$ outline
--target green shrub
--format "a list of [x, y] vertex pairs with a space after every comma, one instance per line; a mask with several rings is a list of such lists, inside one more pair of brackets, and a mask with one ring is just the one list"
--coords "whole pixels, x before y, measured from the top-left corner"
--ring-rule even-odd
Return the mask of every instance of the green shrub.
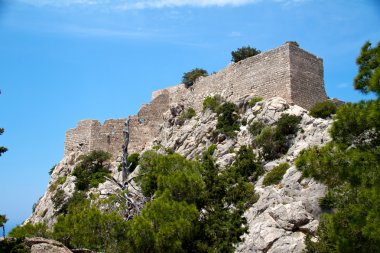
[[138, 166], [139, 162], [139, 156], [141, 156], [137, 153], [133, 153], [129, 155], [128, 154], [127, 162], [128, 166], [128, 170], [129, 172], [133, 172], [136, 167]]
[[182, 80], [182, 84], [183, 82], [187, 88], [193, 85], [193, 84], [199, 77], [204, 76], [208, 76], [208, 72], [205, 70], [200, 68], [196, 68], [192, 70], [183, 74]]
[[256, 145], [261, 148], [261, 153], [262, 157], [266, 160], [271, 160], [279, 158], [282, 154], [286, 153], [288, 149], [287, 141], [285, 136], [279, 133], [275, 127], [271, 127], [267, 126], [269, 127], [264, 127], [261, 132], [256, 138]]
[[60, 241], [70, 248], [85, 248], [93, 250], [97, 252], [126, 252], [126, 246], [125, 241], [127, 240], [126, 233], [126, 223], [121, 216], [113, 212], [102, 212], [93, 206], [90, 206], [89, 201], [84, 201], [83, 198], [81, 202], [74, 205], [69, 206], [67, 214], [59, 216], [57, 221], [53, 228], [52, 237], [57, 240]]
[[230, 102], [226, 102], [219, 107], [217, 112], [218, 116], [218, 118], [216, 126], [216, 132], [218, 133], [222, 133], [228, 136], [228, 137], [232, 137], [236, 136], [236, 131], [240, 129], [240, 125], [239, 125], [238, 121], [240, 117], [237, 112], [238, 112], [238, 108], [237, 107], [234, 103]]
[[262, 121], [253, 121], [249, 124], [248, 129], [248, 131], [253, 135], [251, 136], [256, 136], [261, 133], [262, 129], [266, 126], [265, 125]]
[[282, 163], [275, 167], [269, 172], [267, 174], [264, 178], [263, 183], [263, 185], [267, 186], [269, 185], [278, 184], [282, 179], [284, 175], [289, 168], [290, 167], [288, 163]]
[[247, 232], [246, 220], [242, 215], [258, 198], [254, 191], [254, 186], [247, 175], [252, 176], [260, 167], [251, 148], [244, 146], [239, 150], [236, 164], [219, 172], [213, 155], [217, 145], [211, 145], [204, 153], [202, 157], [202, 163], [187, 160], [178, 154], [162, 155], [152, 151], [145, 152], [141, 157], [140, 162], [141, 170], [139, 176], [142, 189], [146, 196], [156, 196], [153, 200], [147, 204], [139, 215], [134, 217], [128, 224], [128, 252], [233, 252], [236, 244], [242, 241], [241, 236]]
[[64, 203], [65, 197], [66, 196], [64, 190], [61, 189], [57, 191], [56, 192], [52, 198], [53, 205], [56, 210], [60, 211], [60, 209]]
[[283, 135], [295, 134], [298, 132], [299, 128], [299, 123], [301, 122], [302, 118], [301, 116], [298, 116], [286, 114], [282, 114], [281, 116], [276, 123], [277, 129], [278, 132]]
[[31, 251], [31, 250], [24, 242], [23, 238], [5, 238], [4, 240], [0, 240], [0, 252], [9, 253], [7, 252], [16, 253], [30, 253]]
[[44, 223], [38, 223], [36, 224], [28, 223], [26, 224], [21, 226], [17, 226], [10, 231], [9, 234], [10, 237], [20, 238], [27, 237], [39, 237], [48, 238], [50, 237], [50, 233], [48, 232], [48, 228], [46, 224]]
[[232, 61], [235, 62], [235, 63], [245, 59], [256, 55], [260, 53], [261, 53], [261, 51], [256, 49], [249, 46], [245, 46], [247, 47], [242, 47], [237, 49], [236, 51], [232, 51], [231, 53], [232, 57]]
[[330, 101], [322, 101], [324, 102], [319, 102], [314, 105], [311, 109], [309, 113], [312, 117], [325, 119], [325, 118], [329, 117], [337, 112], [337, 105], [334, 103]]
[[209, 96], [204, 99], [203, 104], [203, 111], [206, 111], [206, 109], [210, 109], [212, 111], [216, 113], [218, 110], [223, 101], [223, 99], [220, 95], [217, 95], [213, 96]]
[[57, 165], [55, 165], [50, 169], [49, 174], [49, 175], [53, 175], [52, 174]]
[[288, 41], [284, 43], [287, 44], [288, 43], [296, 46], [299, 47], [299, 43], [295, 41]]
[[253, 152], [252, 148], [250, 146], [242, 145], [236, 155], [236, 160], [234, 164], [235, 168], [236, 167], [237, 171], [241, 176], [246, 177], [252, 176], [255, 180], [263, 173], [263, 169], [261, 165], [260, 166], [258, 162], [256, 156]]
[[249, 107], [253, 107], [257, 104], [256, 103], [261, 101], [264, 99], [261, 97], [253, 97], [249, 102]]
[[166, 176], [173, 173], [177, 171], [186, 170], [189, 172], [195, 171], [196, 172], [201, 169], [198, 163], [186, 159], [182, 156], [178, 154], [161, 155], [153, 151], [147, 151], [141, 155], [139, 163], [141, 167], [139, 174], [139, 180], [143, 194], [146, 196], [152, 196], [158, 188], [158, 182], [160, 177]]
[[241, 120], [241, 124], [242, 126], [246, 126], [247, 124], [247, 118], [244, 118]]
[[77, 190], [86, 191], [92, 187], [97, 187], [99, 183], [105, 182], [105, 176], [109, 176], [110, 172], [108, 168], [104, 163], [111, 158], [110, 154], [106, 152], [98, 150], [95, 150], [86, 155], [81, 157], [81, 162], [74, 168], [73, 175], [76, 176], [76, 180], [75, 184]]
[[189, 107], [189, 108], [181, 113], [180, 118], [180, 119], [185, 120], [191, 119], [191, 118], [195, 116], [196, 114], [195, 110], [191, 107]]

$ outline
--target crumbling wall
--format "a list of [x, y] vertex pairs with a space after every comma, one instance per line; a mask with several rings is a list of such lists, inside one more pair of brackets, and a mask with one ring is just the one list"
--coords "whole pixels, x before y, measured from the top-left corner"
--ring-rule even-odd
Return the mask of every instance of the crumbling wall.
[[151, 143], [154, 137], [157, 136], [160, 130], [160, 126], [163, 122], [163, 113], [169, 109], [169, 92], [164, 90], [159, 94], [157, 94], [151, 103], [143, 105], [139, 112], [138, 112], [137, 116], [131, 116], [129, 119], [129, 137], [128, 152], [130, 153], [141, 152], [148, 143]]
[[[146, 145], [152, 141], [157, 134], [163, 121], [162, 114], [169, 109], [169, 104], [174, 103], [178, 103], [182, 104], [186, 107], [192, 107], [199, 112], [201, 109], [204, 98], [208, 96], [220, 95], [229, 101], [236, 102], [241, 98], [248, 95], [259, 96], [266, 99], [278, 96], [283, 98], [290, 103], [294, 103], [303, 107], [309, 109], [317, 102], [326, 100], [327, 99], [324, 87], [323, 74], [323, 60], [298, 47], [291, 43], [287, 43], [274, 49], [246, 59], [236, 63], [231, 63], [224, 69], [216, 73], [209, 76], [200, 78], [189, 88], [185, 88], [184, 84], [153, 92], [152, 97], [153, 99], [152, 104], [143, 106], [138, 115], [131, 117], [131, 125], [129, 130], [131, 141], [128, 148], [139, 153]], [[140, 118], [145, 118], [143, 123], [139, 122]], [[166, 99], [161, 99], [162, 95]]]
[[[241, 98], [248, 95], [262, 97], [266, 99], [278, 96], [284, 98], [287, 102], [297, 104], [309, 110], [317, 102], [326, 100], [323, 77], [323, 60], [311, 54], [291, 43], [287, 43], [279, 47], [235, 63], [231, 63], [224, 69], [207, 77], [201, 77], [188, 89], [182, 84], [153, 92], [151, 103], [143, 105], [137, 115], [129, 117], [129, 136], [128, 153], [140, 152], [153, 141], [160, 131], [160, 126], [163, 122], [163, 113], [167, 111], [171, 103], [179, 103], [187, 107], [192, 107], [199, 112], [205, 97], [218, 94], [229, 101], [236, 102]], [[66, 135], [65, 154], [75, 150], [79, 150], [85, 152], [97, 149], [104, 150], [111, 153], [115, 156], [120, 155], [124, 141], [123, 129], [125, 120], [110, 120], [101, 125], [97, 120], [80, 121], [77, 128], [69, 130]]]
[[83, 120], [79, 122], [76, 128], [70, 129], [66, 132], [66, 138], [65, 142], [64, 155], [67, 155], [72, 152], [77, 152], [79, 151], [84, 153], [93, 151], [94, 150], [102, 150], [110, 153], [113, 157], [115, 159], [122, 156], [123, 148], [125, 141], [124, 135], [126, 119], [111, 119], [105, 121], [103, 125], [97, 120]]

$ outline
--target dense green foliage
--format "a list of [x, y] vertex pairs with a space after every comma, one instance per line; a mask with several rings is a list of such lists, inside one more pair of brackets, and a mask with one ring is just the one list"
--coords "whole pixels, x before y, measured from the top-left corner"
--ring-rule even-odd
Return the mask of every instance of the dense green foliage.
[[212, 155], [216, 146], [212, 145], [203, 155], [201, 163], [187, 160], [178, 154], [162, 155], [152, 151], [147, 151], [141, 156], [140, 163], [141, 168], [139, 178], [140, 184], [146, 196], [155, 196], [154, 200], [148, 203], [141, 213], [128, 223], [128, 248], [130, 252], [234, 252], [233, 244], [241, 241], [241, 235], [246, 232], [247, 228], [243, 226], [246, 222], [242, 215], [247, 208], [257, 200], [252, 183], [247, 178], [255, 178], [261, 173], [262, 169], [253, 153], [251, 148], [244, 146], [239, 150], [235, 164], [221, 172], [216, 165]]
[[290, 115], [285, 113], [284, 115], [283, 113], [276, 123], [277, 128], [277, 132], [278, 130], [279, 134], [284, 135], [296, 134], [298, 132], [299, 128], [299, 123], [300, 123], [302, 118], [300, 116]]
[[29, 253], [31, 252], [30, 248], [25, 245], [23, 239], [24, 238], [5, 238], [5, 239], [0, 241], [0, 252], [3, 253], [9, 253], [7, 252], [14, 253]]
[[196, 115], [196, 111], [191, 107], [188, 108], [182, 112], [179, 118], [180, 121], [181, 119], [184, 123], [185, 120], [189, 120], [190, 119]]
[[260, 153], [263, 158], [267, 160], [275, 159], [286, 153], [289, 147], [289, 136], [297, 133], [299, 129], [299, 124], [301, 120], [300, 116], [291, 115], [287, 114], [282, 114], [274, 126], [269, 126], [263, 127], [263, 124], [253, 122], [249, 129], [252, 135], [256, 137], [255, 141], [255, 145], [261, 149]]
[[249, 124], [248, 129], [248, 131], [254, 136], [256, 136], [261, 133], [261, 132], [265, 126], [265, 125], [266, 124], [261, 121], [253, 121]]
[[133, 153], [129, 155], [128, 155], [127, 159], [128, 169], [129, 172], [133, 172], [136, 167], [138, 166], [139, 162], [139, 157], [140, 157], [139, 153]]
[[240, 117], [238, 113], [238, 108], [235, 103], [229, 102], [225, 102], [217, 109], [218, 118], [216, 126], [216, 132], [218, 133], [222, 133], [228, 136], [228, 137], [232, 137], [236, 136], [236, 131], [240, 129], [240, 126], [239, 121]]
[[20, 238], [25, 237], [38, 237], [49, 238], [50, 236], [47, 225], [44, 223], [38, 223], [36, 224], [28, 223], [26, 224], [21, 226], [17, 226], [10, 231], [9, 234], [10, 237]]
[[256, 104], [257, 103], [263, 100], [263, 98], [259, 97], [253, 97], [249, 102], [249, 106], [252, 107], [254, 107]]
[[203, 111], [206, 111], [206, 109], [210, 109], [212, 111], [216, 113], [218, 110], [220, 106], [223, 102], [223, 98], [219, 95], [214, 95], [216, 96], [209, 96], [204, 99], [203, 104]]
[[76, 176], [76, 180], [75, 184], [77, 190], [86, 191], [92, 187], [97, 187], [99, 183], [105, 182], [105, 176], [107, 176], [111, 173], [105, 163], [112, 156], [108, 153], [100, 150], [95, 150], [81, 157], [81, 162], [74, 168], [73, 175]]
[[360, 55], [357, 59], [356, 63], [359, 67], [359, 72], [355, 79], [354, 83], [354, 87], [364, 93], [373, 92], [379, 96], [380, 94], [380, 43], [379, 41], [376, 47], [371, 47], [371, 42], [366, 42], [364, 46], [362, 47]]
[[71, 248], [86, 248], [101, 252], [125, 252], [126, 248], [125, 242], [126, 238], [126, 223], [119, 214], [111, 212], [109, 213], [105, 212], [103, 213], [97, 208], [90, 205], [89, 201], [83, 199], [80, 203], [69, 205], [67, 214], [58, 217], [58, 222], [53, 226], [52, 238], [60, 241]]
[[356, 103], [348, 103], [338, 109], [338, 113], [334, 116], [335, 120], [330, 132], [334, 141], [347, 145], [366, 146], [380, 145], [380, 134], [379, 136], [380, 128], [380, 99], [376, 100], [368, 101], [363, 101]]
[[282, 163], [272, 169], [271, 171], [266, 174], [263, 181], [263, 185], [267, 186], [269, 185], [278, 184], [282, 179], [284, 175], [289, 168], [290, 167], [288, 163]]
[[261, 51], [256, 49], [249, 46], [245, 46], [247, 47], [242, 47], [237, 49], [236, 51], [232, 51], [231, 53], [232, 57], [232, 61], [236, 63], [249, 57], [254, 56], [260, 53], [261, 53]]
[[205, 70], [200, 68], [196, 68], [188, 72], [186, 72], [184, 73], [182, 79], [182, 83], [184, 83], [186, 87], [189, 87], [193, 85], [193, 84], [199, 77], [204, 76], [208, 76], [208, 72]]
[[[380, 153], [379, 140], [380, 108], [379, 97], [375, 100], [353, 104], [348, 103], [338, 109], [331, 131], [333, 142], [321, 148], [313, 147], [305, 150], [296, 161], [296, 165], [303, 173], [304, 177], [312, 177], [328, 185], [328, 193], [320, 201], [321, 206], [332, 210], [330, 214], [324, 214], [317, 232], [318, 241], [312, 241], [309, 237], [306, 242], [308, 252], [380, 252]], [[380, 66], [373, 63], [374, 59], [379, 57], [378, 50], [369, 50], [368, 42], [363, 48], [358, 60], [359, 68], [359, 74], [355, 81], [355, 87], [365, 92], [373, 91], [379, 95], [378, 84], [374, 83], [372, 78], [377, 79], [376, 75], [380, 70]]]
[[331, 115], [335, 114], [337, 110], [337, 105], [334, 103], [330, 101], [322, 101], [324, 102], [319, 102], [314, 105], [310, 110], [309, 114], [313, 117], [318, 118], [322, 118], [324, 119], [328, 117], [331, 117]]

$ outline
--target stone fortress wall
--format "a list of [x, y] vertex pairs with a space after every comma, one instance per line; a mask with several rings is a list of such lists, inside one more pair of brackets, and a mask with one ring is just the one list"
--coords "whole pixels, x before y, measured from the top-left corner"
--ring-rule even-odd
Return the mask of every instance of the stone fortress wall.
[[[190, 88], [186, 88], [183, 84], [153, 92], [151, 103], [143, 105], [137, 115], [128, 117], [128, 131], [129, 135], [128, 148], [128, 153], [140, 152], [153, 141], [160, 131], [160, 125], [164, 122], [163, 113], [167, 111], [171, 104], [179, 103], [187, 107], [192, 107], [199, 112], [202, 107], [202, 103], [205, 97], [219, 94], [228, 101], [236, 102], [243, 97], [251, 95], [263, 97], [265, 99], [277, 96], [307, 109], [311, 108], [316, 102], [327, 100], [324, 86], [323, 73], [323, 60], [313, 55], [291, 43], [287, 43], [279, 47], [246, 59], [237, 63], [231, 63], [224, 69], [207, 77], [201, 77]], [[79, 121], [77, 128], [69, 130], [66, 135], [65, 150], [65, 155], [78, 149], [84, 152], [99, 149], [109, 152], [115, 156], [119, 155], [123, 152], [125, 120], [108, 120], [102, 125], [96, 120]]]
[[68, 155], [72, 152], [77, 152], [79, 151], [85, 153], [95, 150], [101, 150], [111, 153], [114, 159], [116, 159], [123, 155], [123, 145], [125, 145], [125, 128], [127, 119], [111, 119], [105, 121], [103, 125], [97, 120], [83, 120], [78, 123], [76, 128], [70, 129], [66, 132], [66, 135], [64, 151], [64, 156]]

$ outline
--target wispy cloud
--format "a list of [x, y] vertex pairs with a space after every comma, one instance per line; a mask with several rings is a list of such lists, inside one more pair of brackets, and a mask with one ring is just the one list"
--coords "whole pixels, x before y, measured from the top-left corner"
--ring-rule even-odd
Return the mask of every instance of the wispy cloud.
[[[239, 6], [256, 3], [263, 2], [263, 0], [16, 0], [16, 1], [32, 5], [39, 6], [54, 6], [58, 7], [81, 6], [107, 6], [108, 8], [120, 10], [156, 9], [163, 8], [182, 7], [188, 6], [191, 7], [210, 7], [215, 6], [219, 7], [230, 6]], [[288, 5], [286, 4], [298, 3], [303, 2], [308, 0], [269, 0], [273, 2]]]
[[337, 85], [335, 86], [340, 89], [344, 89], [349, 87], [349, 84], [347, 83], [340, 83]]

